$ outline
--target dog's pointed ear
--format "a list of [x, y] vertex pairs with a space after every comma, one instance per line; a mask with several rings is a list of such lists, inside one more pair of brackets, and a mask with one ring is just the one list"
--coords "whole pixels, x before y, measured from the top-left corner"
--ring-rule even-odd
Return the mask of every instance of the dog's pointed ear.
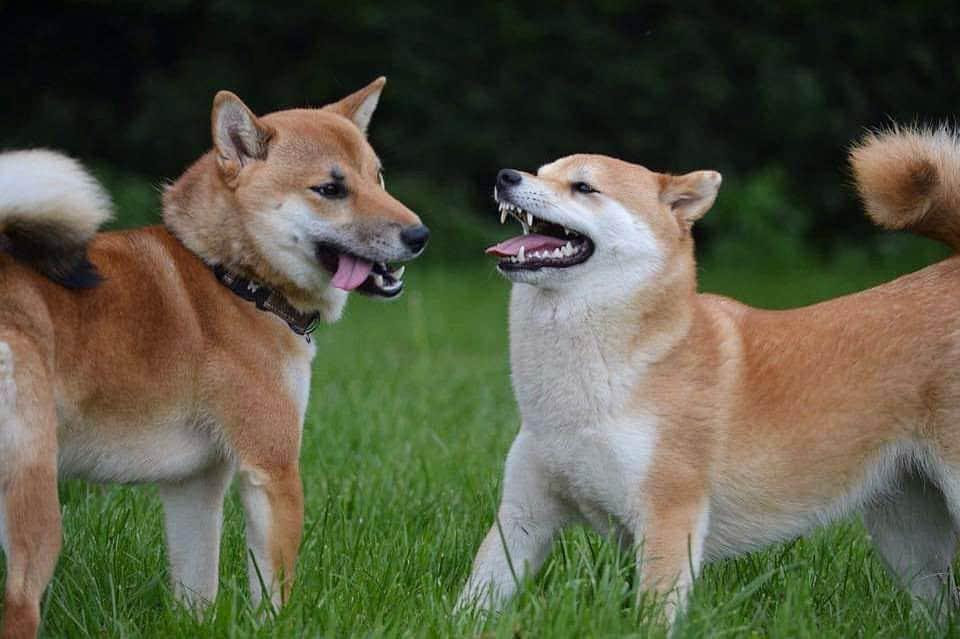
[[334, 103], [327, 105], [324, 109], [333, 111], [349, 119], [366, 135], [370, 121], [378, 103], [380, 95], [386, 82], [386, 78], [381, 76], [363, 88]]
[[664, 175], [662, 180], [661, 201], [668, 206], [676, 216], [682, 227], [688, 229], [710, 209], [716, 199], [722, 180], [721, 174], [715, 171], [701, 170], [678, 176]]
[[265, 160], [267, 155], [268, 143], [274, 132], [272, 128], [261, 122], [249, 108], [234, 94], [228, 91], [219, 91], [214, 98], [211, 116], [212, 134], [218, 164], [224, 179], [233, 186], [243, 166], [253, 160]]

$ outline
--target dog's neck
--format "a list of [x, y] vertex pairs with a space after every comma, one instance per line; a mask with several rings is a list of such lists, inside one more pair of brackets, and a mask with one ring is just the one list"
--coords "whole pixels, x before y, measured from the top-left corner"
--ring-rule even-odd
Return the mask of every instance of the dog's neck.
[[196, 163], [176, 182], [168, 187], [163, 194], [163, 221], [166, 226], [188, 249], [210, 265], [220, 265], [241, 277], [275, 289], [295, 308], [303, 312], [317, 312], [326, 323], [336, 321], [341, 315], [347, 297], [345, 292], [327, 285], [316, 291], [306, 291], [292, 284], [271, 266], [258, 252], [240, 216], [240, 208], [233, 193], [225, 188], [216, 171], [216, 164], [212, 154], [208, 153]]
[[630, 398], [632, 390], [655, 366], [683, 346], [693, 327], [697, 304], [695, 270], [692, 258], [680, 260], [664, 269], [662, 274], [612, 294], [610, 288], [597, 295], [587, 287], [581, 286], [560, 290], [546, 290], [522, 284], [514, 285], [511, 302], [510, 325], [512, 373], [519, 403], [526, 419], [535, 419], [534, 415], [552, 414], [551, 423], [587, 424], [595, 421], [601, 413], [615, 412]]
[[613, 353], [627, 353], [642, 350], [644, 342], [652, 340], [674, 344], [689, 332], [693, 320], [697, 286], [693, 256], [681, 255], [671, 260], [659, 273], [632, 284], [619, 280], [608, 279], [603, 286], [581, 283], [560, 289], [546, 289], [523, 284], [514, 284], [511, 309], [511, 320], [522, 331], [522, 325], [535, 326], [569, 335], [591, 334]]

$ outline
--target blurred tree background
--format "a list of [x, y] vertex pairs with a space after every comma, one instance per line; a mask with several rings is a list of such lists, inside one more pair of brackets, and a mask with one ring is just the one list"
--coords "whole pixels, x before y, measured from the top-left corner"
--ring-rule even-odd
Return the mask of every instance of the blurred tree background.
[[491, 233], [490, 191], [496, 170], [504, 166], [532, 169], [561, 155], [581, 151], [606, 153], [671, 173], [711, 167], [724, 173], [725, 183], [716, 211], [705, 219], [700, 235], [708, 251], [736, 259], [793, 259], [795, 253], [829, 255], [841, 250], [901, 250], [903, 239], [881, 239], [863, 218], [851, 187], [845, 161], [847, 147], [867, 129], [898, 121], [932, 123], [953, 118], [960, 82], [960, 9], [955, 2], [713, 2], [474, 3], [278, 3], [169, 0], [161, 3], [81, 2], [0, 6], [0, 54], [5, 63], [1, 142], [4, 147], [46, 146], [63, 149], [95, 166], [117, 195], [124, 224], [157, 220], [158, 200], [153, 186], [174, 178], [209, 146], [209, 109], [213, 94], [224, 87], [237, 92], [256, 112], [329, 103], [383, 73], [390, 78], [370, 135], [387, 168], [388, 186], [406, 200], [439, 232], [430, 253], [444, 259], [476, 259], [474, 240]]

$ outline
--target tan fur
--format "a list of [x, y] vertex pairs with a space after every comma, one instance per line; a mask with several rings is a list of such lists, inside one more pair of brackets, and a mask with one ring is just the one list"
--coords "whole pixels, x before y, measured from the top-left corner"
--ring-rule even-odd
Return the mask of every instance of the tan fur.
[[960, 202], [960, 144], [956, 133], [945, 127], [936, 129], [896, 128], [888, 132], [867, 134], [851, 151], [851, 163], [860, 193], [870, 217], [881, 226], [893, 229], [908, 228], [946, 243], [955, 249], [960, 248], [960, 220], [956, 215]]
[[[61, 469], [100, 481], [159, 481], [171, 529], [181, 534], [171, 544], [203, 537], [211, 547], [170, 547], [183, 571], [213, 563], [194, 583], [174, 584], [187, 603], [215, 596], [219, 525], [215, 516], [210, 529], [191, 531], [192, 522], [205, 513], [219, 513], [225, 488], [219, 468], [235, 468], [243, 479], [252, 548], [268, 559], [266, 593], [278, 602], [289, 597], [303, 522], [303, 497], [298, 458], [313, 346], [275, 315], [260, 310], [223, 286], [204, 262], [221, 265], [282, 291], [302, 310], [319, 310], [331, 321], [339, 315], [344, 295], [329, 286], [330, 274], [319, 265], [290, 274], [276, 264], [262, 233], [288, 211], [280, 205], [295, 199], [299, 215], [376, 244], [371, 253], [397, 243], [396, 234], [420, 220], [380, 186], [378, 160], [363, 134], [383, 79], [325, 110], [292, 110], [257, 118], [233, 95], [218, 95], [214, 108], [214, 149], [190, 168], [164, 195], [164, 226], [98, 234], [86, 251], [104, 281], [97, 288], [67, 290], [0, 251], [0, 346], [12, 355], [11, 401], [0, 400], [0, 492], [9, 542], [2, 638], [33, 636], [37, 629], [40, 597], [52, 573], [61, 541], [56, 488], [58, 449]], [[340, 200], [325, 200], [308, 189], [327, 180], [334, 165], [343, 173], [351, 195]], [[293, 246], [313, 239], [289, 224], [272, 236]], [[68, 199], [58, 219], [90, 219]], [[410, 253], [390, 248], [395, 253], [378, 259], [409, 259]], [[217, 130], [218, 109], [234, 109], [219, 122], [228, 129]], [[297, 276], [317, 286], [303, 289]], [[239, 122], [245, 128], [237, 132], [228, 128]], [[358, 116], [357, 103], [368, 109]]]
[[[960, 259], [956, 256], [876, 288], [811, 306], [781, 312], [754, 309], [724, 297], [696, 293], [696, 273], [689, 224], [706, 212], [715, 197], [720, 175], [708, 171], [673, 177], [601, 156], [572, 156], [550, 164], [500, 192], [500, 197], [548, 220], [598, 235], [591, 260], [556, 273], [516, 274], [511, 312], [513, 380], [524, 423], [508, 461], [499, 521], [514, 565], [535, 569], [557, 528], [580, 517], [596, 525], [608, 520], [637, 543], [643, 587], [669, 594], [668, 617], [678, 609], [702, 561], [735, 554], [804, 533], [815, 525], [863, 507], [882, 556], [898, 578], [918, 596], [935, 603], [949, 579], [960, 510]], [[954, 134], [943, 129], [933, 133], [899, 130], [869, 137], [850, 157], [870, 216], [886, 227], [914, 229], [960, 248], [960, 151]], [[480, 552], [460, 605], [490, 592], [487, 606], [498, 607], [514, 588], [502, 574], [501, 544], [492, 531]], [[626, 209], [643, 231], [608, 263], [601, 225]], [[583, 195], [570, 186], [586, 180], [597, 192]], [[539, 531], [534, 542], [511, 532], [520, 529]], [[928, 487], [922, 500], [914, 489], [921, 483]]]

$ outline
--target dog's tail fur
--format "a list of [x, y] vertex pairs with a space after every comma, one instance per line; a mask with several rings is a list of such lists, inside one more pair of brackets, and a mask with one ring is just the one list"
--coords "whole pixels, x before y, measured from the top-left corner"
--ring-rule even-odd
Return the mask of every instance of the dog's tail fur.
[[60, 284], [70, 288], [91, 288], [101, 280], [87, 257], [87, 244], [100, 226], [111, 217], [112, 206], [106, 191], [76, 160], [52, 151], [37, 149], [0, 153], [0, 251], [4, 251]]
[[869, 217], [880, 226], [891, 229], [907, 229], [943, 242], [960, 252], [960, 135], [945, 126], [935, 129], [895, 127], [888, 131], [868, 134], [851, 150], [850, 159], [859, 192]]

